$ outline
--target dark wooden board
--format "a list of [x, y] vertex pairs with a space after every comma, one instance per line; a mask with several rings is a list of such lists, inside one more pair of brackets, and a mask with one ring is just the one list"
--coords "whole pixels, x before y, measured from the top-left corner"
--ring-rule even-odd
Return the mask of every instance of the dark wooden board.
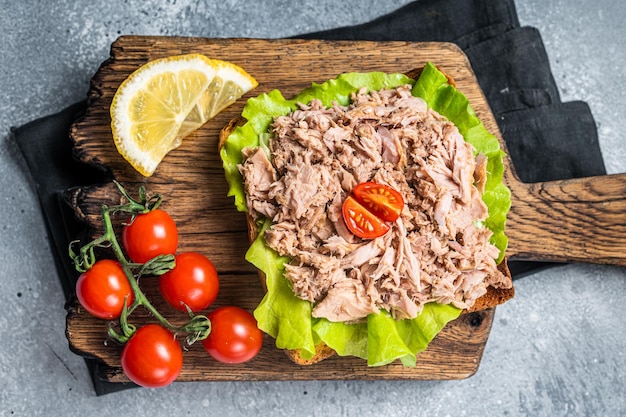
[[[73, 125], [71, 132], [77, 158], [106, 169], [131, 192], [143, 183], [150, 192], [164, 194], [163, 208], [173, 214], [180, 231], [180, 251], [197, 250], [212, 258], [221, 276], [223, 286], [216, 305], [237, 304], [252, 311], [263, 296], [256, 271], [243, 258], [248, 246], [245, 218], [234, 209], [232, 199], [226, 197], [227, 187], [217, 150], [219, 129], [240, 113], [246, 98], [277, 88], [288, 98], [314, 82], [322, 82], [344, 72], [357, 71], [407, 72], [432, 61], [453, 78], [487, 128], [502, 141], [497, 125], [465, 55], [453, 44], [435, 43], [220, 39], [128, 36], [119, 38], [111, 47], [111, 56], [94, 75], [89, 93], [89, 105], [85, 116]], [[152, 177], [144, 178], [133, 170], [117, 153], [111, 137], [109, 107], [116, 88], [135, 69], [152, 59], [193, 52], [233, 62], [240, 65], [260, 82], [258, 87], [206, 124], [166, 157]], [[459, 379], [468, 377], [477, 371], [493, 320], [494, 309], [466, 314], [446, 327], [418, 358], [417, 368], [405, 368], [398, 364], [375, 368], [367, 367], [362, 360], [336, 357], [311, 366], [296, 366], [276, 347], [268, 336], [259, 357], [244, 365], [225, 365], [212, 360], [197, 343], [185, 355], [180, 381], [215, 380], [349, 379]], [[614, 216], [601, 226], [617, 225], [617, 232], [624, 236], [626, 204], [623, 197], [626, 186], [622, 177], [612, 178], [608, 189], [595, 179], [579, 182], [530, 185], [519, 182], [507, 159], [506, 181], [511, 188], [514, 200], [508, 228], [511, 241], [509, 256], [523, 259], [570, 260], [624, 264], [626, 249], [623, 238], [618, 248], [589, 256], [584, 242], [580, 242], [581, 250], [572, 249], [571, 243], [580, 241], [578, 226], [588, 219], [589, 208], [583, 204], [593, 203], [592, 217], [607, 211]], [[101, 360], [101, 377], [111, 381], [127, 381], [119, 366], [120, 347], [106, 342], [106, 322], [93, 318], [74, 301], [68, 306], [67, 335], [71, 349], [84, 356]], [[111, 183], [71, 191], [71, 201], [77, 214], [92, 234], [101, 232], [100, 205], [119, 203], [119, 195]], [[567, 250], [554, 233], [564, 228], [564, 216], [581, 216], [581, 220], [567, 226], [570, 234]], [[159, 309], [176, 316], [162, 301], [147, 279], [141, 285]], [[151, 319], [134, 313], [133, 320], [138, 324]], [[546, 239], [548, 249], [541, 249], [535, 236]], [[617, 244], [610, 238], [605, 238], [608, 246]], [[553, 221], [545, 229], [545, 219]]]

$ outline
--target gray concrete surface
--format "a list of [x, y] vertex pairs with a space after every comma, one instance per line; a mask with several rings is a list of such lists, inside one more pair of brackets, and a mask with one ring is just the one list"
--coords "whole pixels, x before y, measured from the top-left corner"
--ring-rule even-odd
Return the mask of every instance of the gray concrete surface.
[[[104, 2], [58, 0], [53, 2], [0, 0], [0, 133], [4, 139], [0, 143], [0, 282], [0, 416], [246, 415], [437, 416], [626, 416], [625, 392], [626, 338], [623, 301], [626, 295], [626, 269], [588, 265], [568, 265], [540, 273], [517, 282], [517, 298], [499, 308], [478, 374], [463, 381], [417, 382], [290, 382], [177, 383], [160, 390], [135, 389], [96, 398], [83, 360], [68, 350], [64, 332], [63, 295], [55, 274], [36, 195], [15, 147], [7, 139], [9, 128], [55, 112], [85, 97], [90, 77], [108, 56], [110, 43], [120, 34], [190, 35], [212, 37], [279, 37], [366, 21], [406, 4], [407, 0], [380, 1], [370, 0], [308, 0], [297, 3], [288, 1], [184, 0], [157, 1], [111, 0]], [[626, 7], [618, 0], [517, 0], [517, 9], [522, 25], [536, 26], [541, 32], [563, 100], [587, 100], [597, 121], [603, 154], [609, 173], [626, 172], [626, 144], [622, 132], [626, 112], [625, 67]]]

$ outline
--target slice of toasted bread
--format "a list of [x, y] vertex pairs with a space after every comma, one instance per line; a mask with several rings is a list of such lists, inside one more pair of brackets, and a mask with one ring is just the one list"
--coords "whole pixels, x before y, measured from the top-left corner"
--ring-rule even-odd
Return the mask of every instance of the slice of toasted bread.
[[[487, 293], [478, 299], [471, 308], [463, 311], [465, 313], [485, 310], [496, 306], [505, 302], [514, 297], [514, 287], [506, 289], [500, 288], [488, 287]], [[334, 355], [336, 352], [325, 344], [321, 343], [316, 346], [315, 355], [309, 359], [304, 359], [298, 350], [285, 350], [286, 354], [290, 357], [293, 362], [302, 365], [308, 365], [316, 363]], [[246, 119], [242, 117], [238, 117], [230, 120], [228, 124], [221, 129], [219, 136], [218, 151], [220, 150], [232, 132], [238, 127], [246, 123]], [[258, 230], [257, 225], [250, 216], [246, 214], [246, 218], [248, 231], [248, 235], [250, 242], [254, 241], [258, 234]], [[505, 258], [498, 266], [498, 269], [510, 278], [510, 272]], [[419, 68], [404, 73], [414, 79], [418, 78], [423, 68]], [[262, 271], [258, 271], [261, 283], [266, 291], [265, 275]], [[454, 80], [446, 74], [449, 83], [454, 86]]]

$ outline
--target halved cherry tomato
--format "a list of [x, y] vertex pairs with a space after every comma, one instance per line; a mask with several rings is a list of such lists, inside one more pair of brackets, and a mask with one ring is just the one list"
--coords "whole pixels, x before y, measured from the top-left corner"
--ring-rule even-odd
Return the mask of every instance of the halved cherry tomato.
[[402, 211], [404, 204], [403, 196], [396, 190], [384, 184], [372, 182], [366, 182], [357, 185], [351, 192], [355, 199], [369, 211], [382, 220], [390, 222], [394, 222], [399, 216]]
[[178, 377], [182, 368], [183, 358], [182, 348], [171, 332], [157, 324], [148, 324], [138, 329], [132, 337], [125, 344], [121, 354], [121, 363], [123, 372], [132, 381], [141, 386], [151, 388], [162, 387], [168, 385]]
[[182, 311], [187, 311], [186, 306], [194, 312], [203, 310], [210, 306], [216, 299], [219, 291], [219, 283], [217, 270], [213, 264], [208, 258], [201, 254], [196, 252], [186, 252], [176, 255], [175, 260], [176, 264], [175, 268], [160, 276], [159, 281], [159, 289], [164, 299], [172, 306]]
[[257, 326], [256, 318], [249, 312], [239, 307], [233, 306], [224, 306], [213, 311], [207, 316], [211, 322], [211, 331], [208, 337], [202, 341], [204, 348], [214, 359], [221, 362], [235, 364], [245, 362], [255, 357], [262, 347], [263, 337], [263, 333]]
[[389, 225], [367, 209], [362, 205], [352, 196], [348, 196], [344, 202], [342, 208], [342, 212], [345, 223], [349, 230], [357, 236], [366, 239], [372, 239], [383, 235], [390, 229]]
[[147, 213], [137, 215], [133, 221], [129, 224], [124, 226], [122, 233], [122, 237], [123, 245], [129, 257], [133, 262], [140, 263], [144, 263], [158, 255], [175, 254], [178, 244], [178, 231], [175, 223], [168, 213], [160, 209], [155, 209]]
[[90, 314], [103, 319], [114, 319], [120, 317], [126, 298], [127, 306], [131, 305], [134, 299], [132, 290], [129, 282], [119, 262], [111, 259], [100, 259], [89, 270], [81, 274], [76, 285], [76, 294], [80, 303]]

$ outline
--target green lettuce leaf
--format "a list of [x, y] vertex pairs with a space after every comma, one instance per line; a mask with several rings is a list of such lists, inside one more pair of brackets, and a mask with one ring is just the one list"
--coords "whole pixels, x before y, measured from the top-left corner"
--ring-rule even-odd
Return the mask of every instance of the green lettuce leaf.
[[[452, 121], [467, 141], [473, 144], [477, 151], [488, 156], [488, 176], [484, 198], [489, 210], [489, 217], [484, 224], [494, 232], [492, 240], [500, 250], [500, 259], [504, 256], [507, 240], [504, 230], [506, 214], [510, 206], [510, 191], [502, 183], [503, 163], [498, 140], [486, 130], [475, 114], [465, 96], [447, 83], [446, 77], [429, 62], [416, 82], [402, 74], [368, 73], [347, 73], [320, 84], [313, 84], [289, 101], [277, 89], [249, 99], [242, 114], [248, 123], [235, 129], [221, 149], [221, 156], [226, 178], [229, 184], [229, 196], [234, 197], [236, 209], [243, 212], [247, 211], [242, 177], [237, 167], [242, 161], [241, 150], [246, 147], [267, 147], [267, 132], [274, 117], [288, 114], [297, 108], [297, 103], [307, 103], [315, 97], [329, 107], [334, 101], [341, 105], [349, 104], [350, 94], [363, 87], [369, 91], [409, 84], [413, 85], [412, 95], [421, 97], [434, 109]], [[276, 347], [297, 350], [304, 358], [311, 358], [315, 351], [315, 345], [322, 341], [343, 356], [355, 356], [365, 359], [370, 366], [384, 365], [399, 359], [406, 366], [415, 366], [417, 356], [448, 323], [460, 316], [461, 310], [450, 305], [428, 303], [417, 318], [409, 320], [394, 320], [386, 310], [370, 315], [365, 322], [355, 324], [337, 323], [311, 317], [312, 304], [295, 296], [288, 281], [284, 276], [284, 265], [290, 259], [281, 256], [265, 245], [263, 233], [271, 224], [266, 219], [259, 234], [246, 254], [246, 259], [266, 275], [267, 292], [254, 313], [260, 328], [276, 339]]]
[[285, 263], [291, 260], [287, 257], [282, 257], [276, 252], [264, 244], [264, 232], [272, 223], [266, 219], [257, 237], [250, 247], [246, 254], [246, 260], [265, 273], [267, 290], [265, 296], [255, 310], [254, 314], [260, 329], [275, 338], [277, 347], [290, 350], [301, 349], [302, 356], [306, 358], [312, 357], [315, 351], [315, 342], [312, 330], [311, 310], [311, 303], [295, 296], [288, 282], [283, 276]]

